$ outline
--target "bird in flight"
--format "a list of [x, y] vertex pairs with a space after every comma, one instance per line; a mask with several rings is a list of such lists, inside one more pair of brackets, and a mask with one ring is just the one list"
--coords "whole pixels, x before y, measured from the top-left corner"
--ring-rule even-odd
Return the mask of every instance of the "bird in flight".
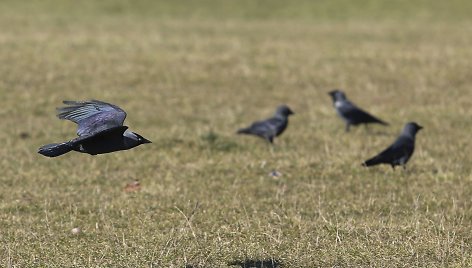
[[67, 142], [48, 144], [40, 147], [38, 153], [48, 157], [56, 157], [62, 155], [71, 151], [75, 151], [92, 155], [103, 154], [123, 150], [127, 150], [143, 144], [151, 142], [140, 135], [129, 130], [128, 127], [123, 125], [126, 116], [126, 112], [117, 106], [106, 102], [95, 100], [88, 101], [62, 101], [66, 106], [57, 109], [57, 118], [69, 120], [78, 125], [77, 133], [78, 137]]

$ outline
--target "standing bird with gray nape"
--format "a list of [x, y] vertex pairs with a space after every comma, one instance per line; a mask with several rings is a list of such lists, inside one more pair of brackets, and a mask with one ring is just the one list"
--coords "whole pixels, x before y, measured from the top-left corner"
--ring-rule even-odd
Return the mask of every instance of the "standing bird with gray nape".
[[282, 105], [277, 108], [275, 115], [271, 118], [261, 121], [257, 121], [251, 124], [249, 127], [240, 129], [237, 132], [237, 134], [245, 134], [257, 136], [264, 139], [269, 142], [273, 143], [274, 138], [280, 135], [284, 132], [288, 125], [288, 116], [295, 114], [287, 105]]
[[390, 164], [394, 169], [396, 165], [401, 165], [405, 169], [407, 163], [413, 154], [415, 147], [415, 139], [417, 132], [423, 128], [423, 127], [414, 122], [410, 122], [405, 125], [402, 132], [395, 142], [386, 149], [380, 153], [376, 156], [364, 162], [362, 165], [367, 167], [376, 165], [381, 164]]
[[333, 101], [334, 106], [339, 116], [345, 121], [346, 125], [345, 129], [347, 133], [352, 125], [354, 125], [375, 123], [383, 125], [387, 125], [389, 124], [373, 116], [367, 112], [359, 108], [354, 104], [348, 100], [344, 92], [340, 90], [335, 89], [328, 93], [331, 97]]
[[108, 153], [123, 150], [127, 150], [143, 144], [151, 142], [140, 135], [129, 130], [127, 126], [122, 126], [126, 117], [126, 112], [117, 106], [112, 104], [96, 100], [89, 101], [63, 101], [67, 106], [56, 109], [58, 118], [72, 121], [78, 125], [77, 135], [80, 136], [67, 142], [49, 144], [40, 147], [38, 153], [48, 157], [56, 157], [71, 151], [75, 151], [92, 155]]

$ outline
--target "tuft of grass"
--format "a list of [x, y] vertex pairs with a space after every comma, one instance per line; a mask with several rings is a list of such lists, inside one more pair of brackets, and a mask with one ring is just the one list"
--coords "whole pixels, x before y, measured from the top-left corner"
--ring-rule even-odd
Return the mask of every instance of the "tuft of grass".
[[[349, 1], [345, 0], [323, 1], [144, 1], [4, 1], [0, 2], [0, 108], [1, 122], [0, 179], [0, 267], [228, 267], [230, 263], [287, 267], [325, 267], [472, 266], [472, 234], [470, 133], [472, 68], [470, 1]], [[92, 157], [74, 152], [52, 160], [35, 153], [40, 145], [74, 138], [75, 124], [57, 120], [53, 111], [65, 99], [99, 99], [117, 104], [128, 112], [127, 126], [154, 142], [125, 152]], [[405, 122], [413, 120], [426, 127], [418, 136], [417, 149], [405, 172], [387, 167], [361, 168], [360, 163], [392, 142]], [[346, 135], [326, 92], [334, 88], [343, 88], [354, 102], [392, 124], [388, 127], [356, 128]], [[257, 119], [270, 116], [277, 105], [287, 103], [295, 112], [285, 133], [276, 139], [273, 148], [259, 138], [235, 136], [235, 130]], [[130, 182], [139, 182], [139, 190], [126, 188]]]

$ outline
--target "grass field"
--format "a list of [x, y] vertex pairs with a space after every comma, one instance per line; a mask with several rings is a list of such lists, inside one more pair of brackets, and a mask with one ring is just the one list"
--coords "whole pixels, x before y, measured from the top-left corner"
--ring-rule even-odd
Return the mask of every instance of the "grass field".
[[[472, 267], [472, 162], [470, 141], [472, 110], [472, 1], [376, 1], [372, 0], [298, 1], [215, 1], [55, 1], [0, 1], [0, 139], [3, 143], [0, 152], [0, 267], [228, 267], [232, 261], [266, 260], [279, 263], [281, 267]], [[74, 138], [75, 124], [56, 119], [54, 109], [65, 99], [98, 99], [114, 103], [128, 111], [127, 126], [154, 142], [125, 152], [93, 157], [75, 152], [52, 160], [35, 153], [40, 145]], [[366, 169], [359, 164], [391, 143], [407, 121], [415, 120], [426, 128], [417, 136], [417, 149], [406, 171], [385, 166]], [[388, 127], [357, 128], [346, 135], [342, 122], [336, 116], [327, 91], [342, 87], [353, 101], [392, 124]], [[272, 149], [261, 140], [234, 135], [236, 129], [271, 115], [278, 104], [287, 103], [295, 112], [288, 129]], [[139, 179], [141, 191], [125, 192], [125, 184]], [[277, 178], [268, 175], [274, 170], [283, 174]], [[72, 228], [80, 228], [81, 232], [73, 235]]]

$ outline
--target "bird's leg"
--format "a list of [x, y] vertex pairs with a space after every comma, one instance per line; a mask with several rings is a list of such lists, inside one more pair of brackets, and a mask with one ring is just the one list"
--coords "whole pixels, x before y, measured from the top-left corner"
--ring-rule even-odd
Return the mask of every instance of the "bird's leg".
[[276, 150], [277, 146], [276, 148], [275, 144], [271, 143], [268, 143], [269, 149], [269, 153], [270, 151], [271, 156], [274, 156], [274, 150]]
[[350, 128], [350, 124], [348, 123], [346, 123], [345, 130], [345, 132], [349, 132]]
[[273, 148], [275, 145], [273, 139], [273, 137], [269, 136], [268, 137], [266, 136], [265, 138], [267, 146], [270, 148]]

